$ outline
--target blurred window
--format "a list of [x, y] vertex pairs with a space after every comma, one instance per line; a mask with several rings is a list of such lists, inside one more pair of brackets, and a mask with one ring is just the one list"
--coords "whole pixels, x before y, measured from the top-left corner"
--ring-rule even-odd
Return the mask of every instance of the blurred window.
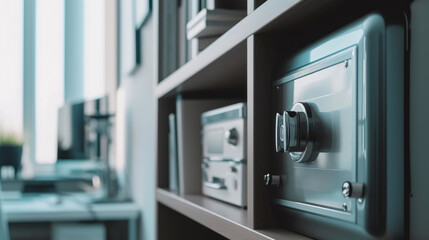
[[[68, 46], [64, 46], [64, 28], [65, 24], [64, 19], [64, 1], [54, 0], [38, 0], [36, 6], [36, 104], [35, 145], [36, 143], [35, 158], [36, 162], [41, 164], [50, 163], [55, 163], [57, 159], [57, 140], [58, 108], [65, 104], [64, 99], [65, 92], [69, 89], [64, 89], [64, 48]], [[86, 100], [102, 97], [105, 93], [105, 14], [105, 0], [85, 0], [83, 7], [83, 60], [83, 89], [80, 90]]]
[[85, 99], [95, 99], [104, 96], [106, 92], [105, 87], [105, 0], [85, 0], [84, 3], [84, 95]]
[[64, 104], [64, 1], [54, 0], [38, 0], [36, 3], [36, 43], [35, 53], [36, 57], [35, 62], [36, 69], [35, 88], [35, 159], [37, 163], [55, 163], [57, 158], [57, 136], [58, 114], [58, 108]]
[[[58, 108], [64, 105], [65, 88], [64, 77], [64, 59], [65, 47], [64, 30], [65, 22], [64, 0], [37, 0], [35, 12], [36, 16], [35, 27], [35, 80], [34, 93], [35, 119], [34, 125], [35, 149], [34, 156], [29, 156], [39, 164], [55, 163], [57, 158], [57, 140]], [[19, 138], [23, 139], [23, 70], [23, 20], [24, 0], [0, 0], [0, 130], [0, 134], [12, 134]], [[83, 29], [83, 71], [84, 82], [82, 92], [86, 100], [102, 97], [106, 94], [105, 79], [105, 0], [85, 0], [82, 11], [84, 20]]]
[[0, 86], [0, 134], [11, 134], [22, 139], [23, 135], [23, 0], [0, 0]]

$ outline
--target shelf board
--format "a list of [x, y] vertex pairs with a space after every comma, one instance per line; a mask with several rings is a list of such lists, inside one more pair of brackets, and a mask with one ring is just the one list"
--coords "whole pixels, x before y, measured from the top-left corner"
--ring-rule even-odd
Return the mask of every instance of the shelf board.
[[224, 236], [231, 239], [309, 239], [301, 235], [284, 230], [276, 229], [266, 229], [262, 231], [250, 229], [247, 225], [247, 210], [233, 206], [229, 204], [198, 194], [181, 196], [164, 189], [158, 188], [156, 194], [157, 201], [170, 208], [191, 219]]
[[221, 37], [196, 57], [184, 65], [158, 84], [155, 90], [155, 95], [159, 98], [167, 96], [171, 96], [179, 92], [198, 90], [218, 89], [222, 89], [228, 88], [232, 89], [246, 86], [246, 52], [247, 50], [245, 41], [233, 46], [228, 46], [228, 50], [223, 46], [231, 44], [224, 44], [226, 40]]
[[269, 0], [262, 5], [224, 34], [196, 57], [181, 67], [158, 84], [155, 90], [155, 95], [159, 98], [172, 95], [178, 92], [194, 90], [203, 90], [200, 88], [219, 87], [227, 87], [232, 88], [246, 84], [246, 57], [247, 53], [246, 44], [246, 39], [251, 35], [257, 32], [268, 25], [303, 0]]

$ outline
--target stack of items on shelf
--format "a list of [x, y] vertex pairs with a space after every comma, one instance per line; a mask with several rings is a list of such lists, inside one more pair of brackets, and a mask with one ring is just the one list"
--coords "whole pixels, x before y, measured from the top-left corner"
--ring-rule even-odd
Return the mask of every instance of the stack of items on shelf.
[[160, 18], [160, 48], [160, 79], [164, 79], [180, 67], [196, 56], [200, 52], [213, 42], [220, 36], [231, 28], [246, 16], [247, 8], [247, 0], [177, 0], [178, 4], [174, 4], [170, 1], [166, 1], [166, 4], [160, 4], [160, 9], [161, 13]]
[[211, 0], [210, 0], [203, 0], [201, 3], [202, 10], [188, 22], [186, 27], [187, 33], [187, 38], [191, 43], [191, 55], [193, 59], [199, 52], [203, 50], [212, 43], [219, 37], [226, 32], [246, 16], [245, 3], [241, 4], [242, 1]]
[[216, 99], [186, 99], [179, 95], [176, 102], [176, 114], [169, 114], [169, 190], [182, 194], [202, 194], [242, 207], [247, 206], [247, 188], [246, 181], [247, 177], [245, 136], [246, 124], [246, 108], [244, 103], [231, 104], [238, 100]]

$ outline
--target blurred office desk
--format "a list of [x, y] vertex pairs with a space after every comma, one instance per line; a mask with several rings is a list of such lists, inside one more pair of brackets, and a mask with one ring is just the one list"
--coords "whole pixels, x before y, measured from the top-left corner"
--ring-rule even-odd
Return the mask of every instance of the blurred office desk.
[[[18, 232], [33, 230], [43, 238], [46, 234], [50, 233], [51, 225], [58, 223], [104, 223], [108, 239], [123, 239], [127, 235], [129, 240], [137, 240], [137, 223], [139, 216], [139, 209], [134, 203], [130, 202], [100, 203], [90, 203], [83, 198], [65, 196], [63, 197], [52, 194], [48, 195], [42, 195], [26, 196], [16, 199], [7, 199], [2, 201], [2, 208], [10, 225], [12, 240]], [[26, 239], [26, 236], [18, 236], [17, 239]], [[48, 228], [44, 233], [43, 228]], [[35, 239], [33, 234], [30, 239]], [[119, 236], [120, 238], [114, 237]]]

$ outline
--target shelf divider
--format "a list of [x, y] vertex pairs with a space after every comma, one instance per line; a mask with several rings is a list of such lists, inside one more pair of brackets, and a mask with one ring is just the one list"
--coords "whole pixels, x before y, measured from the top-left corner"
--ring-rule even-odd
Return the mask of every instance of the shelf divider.
[[272, 112], [272, 78], [271, 67], [274, 57], [273, 51], [265, 40], [266, 36], [253, 35], [248, 38], [248, 64], [247, 103], [248, 112], [247, 116], [248, 172], [248, 198], [249, 226], [256, 229], [261, 228], [274, 227], [275, 223], [271, 201], [269, 187], [265, 186], [263, 176], [269, 172], [270, 168], [271, 155], [273, 151], [273, 134], [274, 120]]

